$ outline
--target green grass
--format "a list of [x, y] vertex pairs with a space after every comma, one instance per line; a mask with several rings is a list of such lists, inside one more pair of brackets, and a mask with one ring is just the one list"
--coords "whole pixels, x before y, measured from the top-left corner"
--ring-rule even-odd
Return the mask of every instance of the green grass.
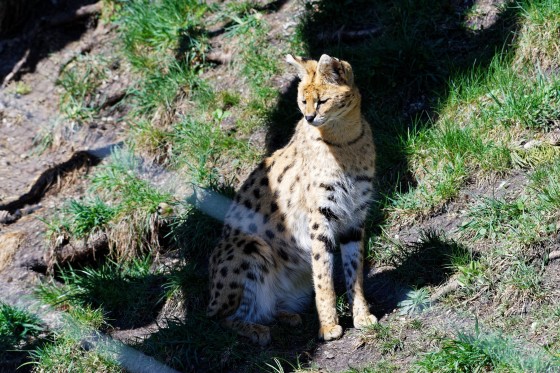
[[98, 89], [108, 74], [108, 64], [107, 60], [87, 56], [80, 56], [62, 71], [56, 84], [61, 87], [60, 104], [59, 102], [60, 110], [65, 117], [79, 125], [92, 120], [98, 113], [98, 107], [100, 103], [96, 101], [96, 94]]
[[362, 331], [361, 340], [366, 343], [370, 344], [374, 344], [382, 355], [392, 354], [403, 348], [403, 341], [400, 335], [396, 335], [396, 331], [389, 326], [381, 324], [374, 324]]
[[438, 351], [425, 354], [416, 364], [417, 371], [424, 372], [483, 372], [487, 371], [508, 372], [523, 372], [530, 371], [539, 372], [554, 371], [560, 367], [560, 362], [549, 355], [543, 350], [537, 350], [530, 346], [525, 346], [500, 335], [481, 332], [477, 323], [474, 334], [459, 332], [456, 338], [446, 338], [442, 340]]
[[28, 365], [32, 366], [34, 372], [61, 372], [75, 371], [82, 372], [100, 372], [107, 373], [124, 372], [117, 362], [115, 357], [86, 348], [78, 341], [65, 335], [56, 335], [52, 340], [35, 349], [30, 352], [30, 356], [32, 360]]
[[89, 201], [82, 202], [71, 199], [63, 211], [63, 214], [69, 216], [73, 219], [67, 223], [70, 233], [74, 236], [80, 238], [84, 237], [96, 230], [103, 229], [115, 215], [117, 211], [97, 197]]
[[150, 269], [152, 261], [149, 256], [142, 259], [134, 259], [120, 264], [109, 260], [98, 268], [71, 269], [73, 268], [61, 269], [58, 275], [62, 285], [52, 283], [43, 285], [39, 288], [39, 296], [48, 303], [58, 307], [73, 309], [75, 315], [87, 325], [97, 328], [110, 324], [125, 328], [142, 326], [154, 320], [165, 299], [163, 289], [160, 284], [162, 277]]
[[25, 311], [8, 305], [4, 303], [0, 302], [0, 358], [9, 351], [19, 349], [32, 338], [38, 336], [44, 329], [41, 322], [36, 316]]
[[127, 57], [134, 67], [144, 74], [165, 69], [177, 59], [193, 65], [203, 62], [207, 44], [202, 23], [203, 17], [209, 9], [205, 3], [193, 0], [166, 0], [153, 4], [147, 0], [139, 1], [123, 1], [122, 8], [119, 13], [119, 23]]

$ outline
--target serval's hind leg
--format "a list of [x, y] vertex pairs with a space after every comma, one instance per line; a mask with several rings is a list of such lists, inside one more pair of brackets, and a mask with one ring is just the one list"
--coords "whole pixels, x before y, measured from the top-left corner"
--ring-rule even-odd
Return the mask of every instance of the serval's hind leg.
[[276, 315], [276, 317], [280, 323], [281, 323], [285, 325], [295, 327], [293, 326], [298, 326], [302, 324], [302, 320], [299, 314], [286, 311], [278, 311]]
[[224, 319], [221, 324], [235, 331], [240, 335], [249, 338], [253, 343], [257, 343], [262, 346], [268, 345], [271, 340], [271, 336], [269, 327], [262, 325], [254, 323], [244, 321], [240, 320], [234, 320]]

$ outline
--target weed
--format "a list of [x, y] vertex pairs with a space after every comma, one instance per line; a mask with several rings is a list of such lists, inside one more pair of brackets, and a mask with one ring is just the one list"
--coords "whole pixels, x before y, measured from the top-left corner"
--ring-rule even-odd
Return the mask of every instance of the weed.
[[488, 238], [495, 240], [519, 221], [526, 214], [527, 208], [526, 206], [527, 202], [525, 199], [518, 199], [512, 202], [487, 197], [483, 197], [475, 204], [470, 208], [467, 214], [468, 218], [461, 227], [464, 231], [469, 232], [476, 238]]
[[[163, 296], [163, 291], [159, 285], [160, 276], [150, 272], [151, 260], [150, 256], [142, 259], [135, 259], [119, 264], [110, 260], [97, 269], [87, 268], [80, 270], [75, 270], [71, 268], [60, 270], [59, 277], [64, 285], [60, 287], [51, 285], [42, 287], [40, 291], [42, 298], [51, 304], [68, 305], [75, 308], [77, 312], [85, 310], [84, 315], [90, 313], [97, 318], [100, 312], [105, 320], [113, 319], [112, 324], [127, 328], [140, 326], [152, 321], [162, 304]], [[92, 317], [94, 321], [86, 323], [101, 327], [100, 322]]]
[[80, 56], [75, 63], [65, 68], [57, 81], [62, 90], [60, 101], [60, 110], [67, 118], [75, 122], [79, 125], [92, 119], [97, 115], [97, 104], [95, 94], [98, 88], [107, 75], [107, 61], [103, 60], [98, 60], [88, 56]]
[[117, 362], [115, 357], [100, 353], [94, 350], [90, 350], [82, 346], [79, 341], [64, 335], [55, 335], [52, 341], [30, 351], [30, 355], [34, 371], [41, 372], [66, 372], [70, 371], [111, 373], [116, 372], [124, 372]]
[[70, 233], [74, 236], [79, 238], [87, 236], [96, 230], [103, 229], [116, 214], [117, 210], [108, 205], [98, 197], [88, 201], [81, 202], [76, 200], [71, 200], [63, 210], [63, 213], [71, 217], [68, 226]]
[[423, 326], [424, 325], [422, 321], [418, 319], [412, 319], [410, 323], [410, 327], [415, 330], [421, 330]]
[[26, 83], [22, 81], [18, 81], [9, 87], [8, 91], [13, 93], [17, 95], [22, 95], [20, 96], [26, 95], [32, 92], [32, 88]]
[[558, 363], [549, 357], [545, 351], [535, 349], [515, 343], [511, 340], [496, 334], [486, 333], [481, 332], [477, 321], [474, 334], [459, 332], [456, 339], [447, 338], [443, 340], [439, 351], [429, 353], [416, 363], [419, 371], [426, 372], [481, 372], [490, 370], [514, 372], [537, 371], [541, 372], [553, 371], [559, 367]]
[[398, 307], [400, 308], [399, 313], [402, 315], [412, 315], [420, 313], [426, 308], [430, 307], [429, 292], [427, 288], [423, 288], [415, 290], [409, 291], [406, 299], [399, 302]]
[[526, 312], [526, 308], [529, 302], [541, 302], [545, 299], [547, 295], [542, 283], [543, 280], [541, 271], [521, 260], [511, 262], [508, 267], [500, 284], [501, 287], [498, 299], [501, 303], [506, 315], [518, 314], [522, 314]]
[[84, 305], [73, 301], [73, 297], [77, 289], [55, 283], [53, 280], [49, 282], [39, 284], [35, 291], [36, 295], [44, 302], [57, 308], [58, 309], [66, 311], [72, 320], [79, 325], [97, 329], [106, 327], [107, 323], [102, 309], [98, 308], [93, 308], [88, 305]]
[[349, 303], [347, 302], [345, 297], [346, 293], [345, 294], [337, 296], [336, 301], [336, 309], [339, 316], [344, 317], [350, 317], [351, 315], [351, 311]]
[[551, 0], [545, 0], [543, 1], [518, 1], [517, 5], [521, 11], [522, 21], [521, 19], [522, 27], [519, 33], [518, 47], [516, 51], [515, 61], [516, 65], [524, 66], [550, 71], [558, 66], [558, 51], [560, 47], [556, 32], [560, 23], [560, 7], [557, 1]]
[[367, 327], [362, 333], [361, 339], [366, 343], [375, 343], [377, 347], [383, 355], [391, 354], [403, 348], [403, 341], [399, 337], [395, 335], [394, 331], [388, 326], [380, 324], [374, 324]]
[[457, 266], [458, 275], [457, 280], [460, 285], [465, 288], [470, 289], [484, 285], [488, 283], [488, 280], [485, 275], [486, 270], [481, 262], [474, 260], [469, 262], [465, 265], [461, 265]]
[[155, 71], [166, 69], [176, 57], [192, 65], [203, 63], [207, 44], [201, 24], [202, 17], [208, 10], [208, 6], [204, 3], [193, 0], [166, 0], [153, 4], [148, 0], [124, 2], [119, 21], [128, 59], [136, 68], [145, 73], [151, 73]]
[[17, 348], [21, 343], [39, 334], [43, 329], [40, 320], [34, 315], [0, 302], [0, 358], [7, 351]]
[[217, 170], [221, 160], [228, 157], [232, 160], [237, 160], [237, 163], [249, 160], [254, 161], [254, 154], [249, 148], [247, 142], [235, 138], [224, 133], [220, 128], [218, 124], [218, 116], [226, 115], [222, 112], [215, 112], [214, 123], [210, 122], [197, 122], [187, 118], [183, 118], [176, 126], [174, 130], [174, 136], [177, 147], [177, 151], [182, 154], [189, 168], [189, 173], [192, 178], [191, 182], [204, 187], [216, 183], [218, 179]]

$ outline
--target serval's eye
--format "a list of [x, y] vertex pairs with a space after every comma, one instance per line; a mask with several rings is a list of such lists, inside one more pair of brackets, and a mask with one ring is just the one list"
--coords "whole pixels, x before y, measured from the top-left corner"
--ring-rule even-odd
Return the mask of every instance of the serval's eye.
[[331, 99], [329, 98], [327, 98], [323, 100], [318, 100], [318, 105], [321, 105], [325, 103]]
[[306, 100], [304, 98], [301, 102], [303, 102], [301, 103], [305, 105], [306, 104]]

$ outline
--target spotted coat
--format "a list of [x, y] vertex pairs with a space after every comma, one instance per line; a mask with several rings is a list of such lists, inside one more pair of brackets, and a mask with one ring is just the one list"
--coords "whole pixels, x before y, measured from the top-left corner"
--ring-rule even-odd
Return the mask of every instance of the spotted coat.
[[375, 170], [375, 152], [370, 125], [362, 118], [360, 110], [361, 99], [349, 63], [324, 55], [317, 61], [287, 55], [287, 61], [297, 68], [301, 80], [298, 90], [298, 105], [303, 115], [289, 144], [261, 162], [240, 188], [226, 216], [221, 240], [210, 257], [211, 292], [207, 315], [220, 318], [225, 325], [263, 345], [270, 342], [270, 331], [266, 325], [276, 319], [294, 326], [301, 323], [300, 313], [314, 297], [320, 323], [319, 336], [326, 340], [338, 338], [342, 335], [335, 308], [336, 298], [333, 282], [333, 258], [336, 248], [340, 245], [348, 297], [352, 307], [355, 327], [359, 328], [376, 322], [363, 295], [363, 227], [373, 193], [372, 183]]

